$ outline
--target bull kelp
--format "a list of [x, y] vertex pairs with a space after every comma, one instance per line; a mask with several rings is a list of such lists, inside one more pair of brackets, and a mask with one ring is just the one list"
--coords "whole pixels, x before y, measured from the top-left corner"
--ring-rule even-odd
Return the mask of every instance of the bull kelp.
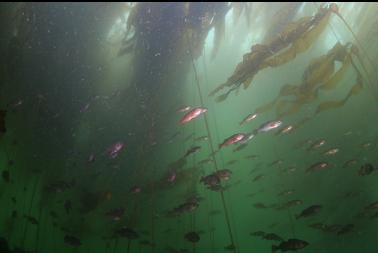
[[0, 3], [1, 38], [0, 43], [0, 117], [0, 252], [60, 253], [178, 252], [376, 252], [376, 225], [378, 214], [378, 193], [374, 188], [378, 170], [376, 122], [378, 94], [377, 79], [378, 3], [310, 3], [156, 2], [130, 2], [122, 3]]

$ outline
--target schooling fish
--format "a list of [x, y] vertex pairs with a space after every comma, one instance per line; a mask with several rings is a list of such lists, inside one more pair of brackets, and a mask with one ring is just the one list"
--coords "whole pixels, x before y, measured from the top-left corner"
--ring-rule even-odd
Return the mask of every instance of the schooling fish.
[[192, 108], [189, 106], [184, 106], [180, 108], [176, 111], [181, 112], [186, 112], [190, 110]]
[[182, 125], [187, 123], [196, 118], [202, 114], [207, 112], [208, 110], [207, 108], [199, 107], [195, 108], [194, 108], [187, 113], [180, 119], [179, 124], [181, 124]]
[[113, 158], [117, 157], [120, 152], [121, 152], [124, 147], [124, 144], [121, 142], [117, 142], [111, 146], [108, 150], [108, 155], [112, 158]]
[[305, 209], [298, 215], [296, 215], [296, 219], [303, 218], [304, 218], [315, 215], [315, 214], [319, 213], [322, 208], [322, 206], [320, 205], [313, 205]]
[[199, 241], [200, 239], [200, 237], [198, 233], [194, 232], [189, 232], [185, 234], [184, 238], [189, 241], [193, 243], [195, 243]]
[[249, 122], [256, 118], [258, 116], [257, 113], [252, 113], [250, 114], [243, 119], [239, 124], [241, 125]]
[[264, 132], [268, 132], [269, 131], [277, 128], [282, 125], [282, 121], [278, 120], [276, 121], [269, 121], [263, 124], [256, 130], [254, 130], [258, 133]]
[[74, 246], [80, 246], [81, 244], [80, 238], [79, 240], [77, 237], [76, 237], [68, 235], [67, 234], [64, 238], [64, 242], [67, 244]]
[[220, 149], [227, 146], [238, 143], [239, 142], [244, 139], [246, 135], [241, 133], [236, 133], [238, 134], [235, 134], [227, 138], [220, 144], [219, 145], [219, 149]]
[[279, 246], [273, 245], [272, 248], [272, 253], [274, 253], [278, 250], [281, 250], [282, 252], [291, 251], [296, 251], [305, 248], [309, 243], [305, 241], [297, 239], [289, 239], [289, 240], [281, 242]]
[[196, 146], [191, 148], [185, 153], [184, 157], [186, 157], [190, 155], [191, 154], [193, 154], [199, 151], [201, 148], [200, 146]]
[[320, 162], [316, 163], [310, 166], [306, 171], [306, 173], [310, 172], [319, 171], [324, 169], [328, 167], [329, 165], [329, 163], [325, 162]]

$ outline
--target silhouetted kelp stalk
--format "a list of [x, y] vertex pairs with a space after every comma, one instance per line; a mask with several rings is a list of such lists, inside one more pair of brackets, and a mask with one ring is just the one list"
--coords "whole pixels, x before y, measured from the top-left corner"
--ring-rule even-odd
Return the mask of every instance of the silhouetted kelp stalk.
[[[197, 71], [195, 64], [194, 59], [192, 52], [191, 44], [189, 42], [188, 38], [186, 38], [188, 42], [188, 50], [191, 58], [196, 84], [200, 100], [201, 106], [204, 107], [204, 102], [201, 89]], [[224, 211], [225, 215], [226, 222], [228, 229], [229, 234], [231, 243], [231, 245], [234, 245], [233, 249], [234, 253], [237, 253], [232, 232], [231, 227], [229, 216], [225, 200], [223, 191], [220, 191], [221, 198]], [[215, 150], [213, 146], [213, 143], [209, 125], [208, 122], [207, 114], [204, 114], [204, 120], [208, 137], [209, 137], [209, 141], [208, 141], [211, 152], [211, 155], [213, 159], [214, 167], [215, 171], [218, 171], [218, 166], [217, 161], [215, 155]]]
[[[140, 169], [136, 169], [135, 168], [133, 178], [136, 179], [131, 181], [134, 181], [139, 182], [140, 180], [144, 178], [146, 170], [146, 162], [143, 158], [145, 154], [145, 148], [143, 144], [142, 144], [140, 149], [138, 153], [138, 160], [144, 161], [143, 162], [140, 171], [138, 170]], [[139, 217], [138, 216], [139, 213], [137, 211], [140, 204], [140, 193], [134, 195], [133, 209], [131, 213], [130, 217], [127, 223], [127, 227], [134, 227]], [[127, 248], [127, 253], [131, 252], [130, 251], [131, 245], [132, 240], [128, 239]], [[141, 244], [139, 244], [139, 251], [141, 248]], [[132, 223], [134, 222], [135, 224]]]
[[[356, 35], [351, 27], [341, 14], [339, 11], [338, 6], [335, 4], [331, 4], [330, 7], [331, 11], [338, 17], [339, 17], [348, 30], [349, 31], [364, 55], [371, 65], [374, 70], [374, 64], [369, 55]], [[365, 65], [363, 60], [357, 51], [355, 50], [354, 54], [357, 58], [366, 75], [366, 78], [369, 85], [373, 93], [374, 98], [378, 103], [378, 94], [374, 89], [372, 79]], [[337, 39], [335, 32], [332, 27], [332, 31]], [[319, 8], [316, 3], [312, 3], [314, 4], [316, 8]], [[357, 68], [353, 62], [352, 58], [352, 63], [354, 66], [357, 71]]]
[[[29, 208], [27, 214], [29, 216], [31, 216], [31, 211], [33, 207], [34, 200], [36, 191], [37, 191], [37, 186], [40, 179], [40, 177], [36, 177], [33, 188], [32, 192], [32, 196], [30, 200]], [[27, 230], [29, 223], [28, 219], [25, 219], [25, 223], [24, 230], [21, 243], [22, 249], [26, 248], [25, 247], [24, 243], [26, 238]], [[39, 224], [35, 224], [38, 226], [39, 226]]]

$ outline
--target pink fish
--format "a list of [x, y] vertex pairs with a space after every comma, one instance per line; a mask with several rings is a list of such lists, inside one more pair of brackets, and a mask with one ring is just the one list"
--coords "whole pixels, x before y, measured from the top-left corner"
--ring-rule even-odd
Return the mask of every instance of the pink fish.
[[108, 149], [108, 155], [112, 158], [113, 158], [117, 157], [120, 151], [124, 148], [124, 144], [122, 142], [118, 142], [114, 144]]
[[177, 175], [175, 171], [174, 171], [170, 172], [170, 173], [167, 179], [168, 182], [173, 183], [176, 179]]
[[280, 125], [281, 127], [282, 121], [278, 120], [279, 121], [269, 121], [261, 125], [257, 130], [257, 132], [267, 132], [271, 130], [279, 127]]
[[87, 103], [85, 106], [80, 109], [80, 113], [84, 113], [85, 112], [89, 109], [90, 103]]
[[235, 134], [231, 136], [224, 140], [222, 144], [219, 145], [219, 149], [227, 146], [233, 144], [235, 144], [243, 140], [244, 138], [245, 140], [246, 135], [241, 133], [236, 133], [238, 134]]
[[95, 155], [93, 154], [91, 154], [88, 159], [87, 161], [90, 163], [94, 162], [95, 160]]
[[187, 113], [180, 119], [179, 124], [183, 124], [187, 123], [196, 118], [202, 114], [208, 111], [208, 109], [206, 108], [198, 107], [193, 109]]
[[141, 192], [141, 188], [137, 186], [133, 186], [130, 190], [132, 193], [136, 194]]
[[249, 122], [257, 117], [257, 113], [252, 113], [250, 114], [243, 119], [239, 124], [241, 125]]

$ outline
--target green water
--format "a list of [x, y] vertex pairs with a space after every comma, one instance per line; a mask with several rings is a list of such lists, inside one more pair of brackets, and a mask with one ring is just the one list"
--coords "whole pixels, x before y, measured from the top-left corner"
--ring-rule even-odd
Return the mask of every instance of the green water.
[[[256, 44], [267, 45], [281, 34], [282, 41], [287, 40], [282, 32], [292, 25], [316, 14], [321, 3], [259, 3], [239, 4], [149, 3], [133, 5], [122, 3], [1, 3], [0, 8], [0, 110], [6, 111], [5, 122], [6, 132], [0, 134], [0, 252], [74, 253], [87, 252], [105, 253], [138, 252], [272, 252], [272, 245], [279, 246], [281, 242], [251, 235], [257, 231], [276, 234], [284, 240], [299, 239], [309, 244], [298, 252], [377, 252], [378, 206], [368, 206], [378, 201], [375, 184], [378, 174], [376, 117], [377, 113], [377, 20], [378, 5], [374, 3], [337, 3], [338, 11], [346, 23], [331, 11], [328, 21], [307, 47], [303, 43], [305, 36], [277, 52], [273, 46], [267, 52], [275, 57], [292, 46], [297, 50], [292, 59], [279, 66], [249, 67], [245, 73], [249, 75], [257, 70], [249, 87], [232, 90], [224, 102], [216, 102], [216, 98], [228, 89], [209, 97], [210, 92], [230, 79], [239, 63], [243, 62]], [[223, 169], [231, 170], [230, 180], [220, 179], [223, 191], [210, 190], [200, 179]], [[241, 143], [219, 148], [223, 140], [237, 133], [256, 133], [243, 149], [235, 151]], [[177, 123], [186, 113], [177, 110], [184, 106], [207, 108], [207, 112], [183, 125]], [[316, 63], [328, 56], [338, 42], [345, 49], [320, 71]], [[288, 96], [282, 95], [272, 107], [265, 110], [261, 107], [273, 101], [288, 84], [297, 87]], [[256, 131], [261, 125], [272, 120], [282, 120], [282, 126], [267, 132]], [[321, 205], [320, 211], [309, 216], [295, 219], [301, 212], [312, 205]], [[345, 64], [345, 69], [331, 87], [324, 84]], [[317, 162], [328, 162], [326, 169], [307, 172]], [[109, 149], [119, 141], [125, 146], [112, 157]], [[257, 117], [246, 124], [238, 124], [248, 115], [257, 111]], [[200, 239], [193, 244], [185, 235], [195, 231]], [[195, 203], [194, 210], [177, 211], [186, 203]], [[314, 69], [319, 70], [318, 83], [309, 80]], [[285, 134], [279, 134], [280, 129], [293, 125], [293, 130]], [[317, 148], [310, 148], [318, 140], [325, 140], [325, 144]], [[197, 145], [198, 151], [185, 157], [186, 152]], [[323, 154], [333, 147], [339, 151], [333, 155]], [[292, 200], [300, 200], [300, 204], [291, 206], [284, 205]], [[125, 235], [120, 232], [124, 226], [132, 231]], [[132, 45], [126, 54], [120, 53], [127, 45]], [[122, 209], [119, 215], [109, 212]], [[141, 192], [132, 192], [133, 187], [139, 188]], [[329, 101], [336, 107], [324, 106]], [[321, 223], [317, 229], [310, 225]], [[364, 173], [366, 167], [374, 169]], [[290, 190], [291, 194], [279, 195]]]

